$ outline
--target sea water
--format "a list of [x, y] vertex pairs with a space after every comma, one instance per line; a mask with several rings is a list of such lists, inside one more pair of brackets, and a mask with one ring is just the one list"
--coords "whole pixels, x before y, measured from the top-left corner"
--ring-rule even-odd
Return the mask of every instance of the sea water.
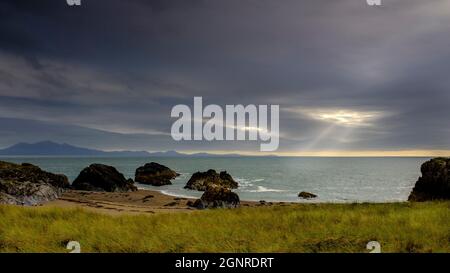
[[[70, 181], [74, 180], [83, 168], [93, 163], [101, 163], [114, 166], [128, 178], [134, 178], [135, 169], [146, 163], [154, 161], [167, 166], [181, 174], [174, 180], [172, 185], [159, 187], [137, 184], [138, 188], [156, 190], [170, 195], [186, 197], [201, 197], [201, 192], [184, 189], [186, 183], [194, 172], [212, 169], [219, 171], [226, 170], [239, 183], [239, 187], [236, 191], [242, 200], [250, 200], [310, 202], [392, 202], [405, 201], [420, 174], [420, 165], [429, 158], [328, 158], [308, 157], [304, 158], [292, 157], [216, 157], [194, 158], [147, 158], [139, 157], [135, 158], [49, 157], [15, 157], [11, 158], [0, 158], [2, 160], [19, 163], [26, 162], [34, 164], [48, 171], [67, 175]], [[309, 201], [300, 199], [297, 196], [302, 190], [316, 194], [318, 198]]]

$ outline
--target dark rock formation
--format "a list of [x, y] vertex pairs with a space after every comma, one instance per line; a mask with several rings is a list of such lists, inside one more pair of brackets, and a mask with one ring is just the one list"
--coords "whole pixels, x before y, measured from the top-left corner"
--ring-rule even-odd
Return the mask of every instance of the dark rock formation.
[[144, 165], [138, 168], [135, 173], [135, 181], [141, 183], [145, 184], [149, 184], [155, 186], [169, 185], [172, 184], [170, 180], [174, 179], [175, 177], [179, 176], [179, 174], [167, 167], [163, 165], [153, 162]]
[[418, 180], [415, 185], [408, 199], [410, 201], [444, 200], [450, 200], [450, 158], [436, 158], [428, 161], [422, 164], [421, 169], [422, 176]]
[[72, 184], [73, 189], [79, 190], [92, 191], [119, 192], [123, 192], [136, 191], [137, 189], [132, 179], [125, 179], [124, 175], [116, 170], [114, 167], [101, 164], [93, 164], [81, 171], [79, 175]]
[[216, 185], [231, 189], [238, 188], [238, 183], [225, 171], [218, 173], [214, 170], [209, 170], [206, 172], [198, 172], [194, 173], [184, 188], [191, 189], [201, 191], [205, 191], [209, 185]]
[[42, 170], [38, 167], [28, 163], [24, 163], [20, 165], [12, 163], [0, 161], [0, 204], [27, 205], [36, 205], [44, 202], [51, 201], [59, 197], [64, 191], [70, 187], [67, 177], [63, 175], [59, 175], [47, 172]]
[[238, 195], [227, 188], [221, 186], [213, 185], [209, 185], [206, 190], [203, 194], [200, 199], [196, 200], [192, 206], [200, 209], [211, 208], [237, 208], [240, 204], [240, 200]]
[[315, 198], [318, 196], [316, 195], [308, 192], [302, 191], [304, 192], [300, 192], [298, 195], [298, 197], [305, 199], [310, 199]]

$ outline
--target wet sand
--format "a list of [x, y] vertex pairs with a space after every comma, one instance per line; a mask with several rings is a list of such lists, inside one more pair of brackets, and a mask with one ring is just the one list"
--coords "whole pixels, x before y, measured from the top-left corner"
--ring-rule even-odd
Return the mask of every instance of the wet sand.
[[[173, 213], [198, 211], [198, 209], [189, 207], [187, 204], [188, 200], [194, 202], [195, 199], [177, 197], [166, 195], [158, 191], [144, 190], [139, 190], [135, 192], [128, 192], [124, 193], [114, 192], [95, 192], [70, 190], [63, 194], [59, 199], [46, 203], [41, 207], [70, 207], [74, 208], [78, 207], [98, 212], [110, 214], [144, 214], [167, 213]], [[268, 202], [264, 203], [247, 201], [241, 201], [241, 206], [245, 207], [266, 206], [274, 205]]]

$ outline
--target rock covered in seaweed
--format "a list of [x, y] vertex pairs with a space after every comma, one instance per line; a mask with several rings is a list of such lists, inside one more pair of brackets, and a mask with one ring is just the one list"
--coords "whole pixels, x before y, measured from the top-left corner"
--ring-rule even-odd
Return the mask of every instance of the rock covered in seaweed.
[[187, 183], [185, 188], [190, 189], [201, 191], [204, 191], [211, 185], [221, 186], [230, 189], [234, 189], [238, 188], [238, 183], [225, 171], [218, 173], [214, 170], [211, 169], [206, 172], [198, 172], [194, 173]]
[[135, 173], [135, 181], [144, 184], [149, 184], [155, 186], [160, 186], [173, 184], [170, 181], [180, 175], [179, 174], [167, 167], [163, 165], [153, 162], [144, 165], [138, 168]]
[[410, 201], [417, 201], [440, 200], [450, 200], [450, 158], [441, 158], [432, 159], [422, 164], [421, 169], [422, 176], [418, 180], [415, 185], [408, 199]]
[[303, 191], [299, 193], [298, 196], [299, 197], [305, 199], [312, 199], [317, 197], [317, 195], [315, 195], [315, 194]]
[[73, 189], [78, 190], [92, 191], [109, 192], [125, 192], [136, 191], [137, 189], [132, 179], [126, 179], [123, 174], [117, 171], [114, 167], [106, 165], [100, 164], [93, 164], [81, 171], [77, 178], [76, 178], [72, 184]]
[[199, 199], [194, 202], [193, 206], [200, 209], [211, 208], [234, 208], [239, 207], [240, 203], [239, 196], [228, 188], [216, 185], [209, 185], [203, 194], [200, 199]]
[[47, 172], [34, 165], [27, 163], [17, 164], [0, 161], [0, 204], [25, 205], [35, 205], [54, 200], [58, 198], [70, 185], [66, 176]]

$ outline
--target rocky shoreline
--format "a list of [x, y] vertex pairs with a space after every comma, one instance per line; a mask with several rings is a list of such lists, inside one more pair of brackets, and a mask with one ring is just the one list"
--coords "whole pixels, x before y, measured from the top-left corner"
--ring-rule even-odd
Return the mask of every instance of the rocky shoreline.
[[432, 159], [422, 164], [421, 169], [422, 176], [418, 180], [415, 185], [407, 201], [417, 201], [415, 202], [434, 200], [450, 200], [450, 158], [445, 158], [441, 157]]
[[[72, 190], [68, 190], [62, 194], [59, 198], [35, 207], [36, 208], [56, 207], [67, 208], [82, 208], [97, 212], [115, 215], [128, 214], [156, 214], [163, 213], [194, 212], [200, 210], [191, 206], [197, 199], [179, 197], [168, 195], [155, 190], [139, 190], [131, 192], [99, 192]], [[278, 202], [279, 203], [265, 202], [241, 201], [240, 207], [284, 206], [290, 203]]]
[[[82, 170], [76, 179], [70, 184], [66, 176], [50, 173], [42, 170], [38, 167], [27, 163], [17, 164], [0, 161], [0, 204], [25, 205], [35, 206], [56, 200], [69, 200], [80, 203], [92, 203], [84, 197], [98, 194], [107, 196], [104, 193], [115, 193], [109, 196], [108, 202], [118, 202], [110, 196], [118, 196], [122, 193], [126, 196], [131, 196], [133, 192], [138, 192], [135, 182], [159, 186], [171, 184], [171, 180], [178, 176], [179, 174], [165, 166], [154, 162], [148, 163], [136, 169], [135, 180], [128, 179], [114, 167], [102, 164], [92, 164]], [[238, 188], [238, 183], [226, 172], [217, 173], [214, 169], [206, 172], [198, 172], [193, 175], [185, 187], [205, 192], [198, 200], [187, 200], [183, 207], [200, 209], [213, 208], [235, 208], [240, 206], [239, 196], [230, 190]], [[163, 207], [179, 207], [180, 202], [165, 203]], [[72, 197], [68, 199], [64, 193], [69, 190]], [[144, 203], [149, 202], [151, 197], [142, 199]], [[165, 196], [163, 200], [173, 197]], [[153, 192], [149, 196], [157, 195]], [[183, 201], [185, 198], [176, 198]], [[158, 193], [160, 197], [165, 195]]]
[[[100, 198], [101, 202], [111, 204], [114, 210], [121, 211], [120, 207], [126, 207], [126, 211], [149, 211], [186, 210], [216, 208], [236, 208], [241, 206], [270, 205], [275, 204], [263, 201], [257, 202], [243, 202], [233, 190], [239, 187], [238, 183], [225, 171], [219, 173], [214, 170], [194, 173], [185, 186], [185, 188], [203, 192], [202, 196], [198, 199], [175, 197], [156, 191], [140, 190], [136, 187], [135, 182], [156, 186], [169, 185], [173, 179], [179, 175], [176, 171], [155, 162], [148, 163], [136, 169], [135, 179], [126, 179], [124, 175], [111, 166], [100, 164], [93, 164], [83, 169], [71, 185], [66, 176], [47, 172], [34, 165], [27, 163], [17, 164], [0, 161], [0, 204], [36, 206], [46, 204], [76, 204], [89, 207], [100, 208], [105, 207], [95, 201]], [[450, 200], [450, 158], [436, 158], [423, 163], [421, 169], [422, 173], [410, 195], [407, 201], [418, 202], [432, 200]], [[317, 198], [316, 194], [302, 191], [297, 196], [302, 199], [310, 199]]]
[[28, 163], [18, 164], [0, 161], [0, 204], [23, 205], [35, 205], [54, 200], [60, 196], [65, 191], [70, 188], [70, 185], [68, 179], [65, 175], [53, 174], [42, 170], [38, 167]]

